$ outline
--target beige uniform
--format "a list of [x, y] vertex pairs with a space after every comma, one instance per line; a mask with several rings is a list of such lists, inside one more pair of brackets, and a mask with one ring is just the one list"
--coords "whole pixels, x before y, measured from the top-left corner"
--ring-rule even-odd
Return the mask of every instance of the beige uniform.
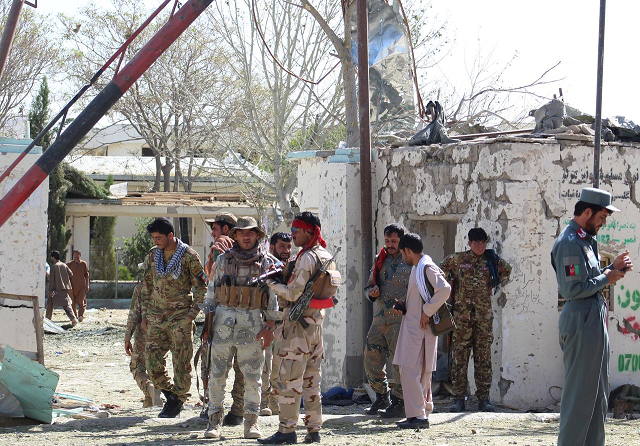
[[[280, 364], [278, 375], [278, 400], [280, 407], [280, 420], [279, 431], [283, 433], [293, 433], [299, 417], [300, 398], [303, 397], [305, 412], [304, 422], [309, 432], [318, 432], [322, 425], [322, 414], [320, 386], [321, 382], [321, 362], [324, 356], [324, 350], [322, 336], [322, 325], [324, 317], [324, 310], [308, 308], [303, 312], [304, 320], [310, 325], [305, 330], [299, 322], [289, 321], [289, 307], [284, 309], [284, 321], [282, 327], [282, 336], [279, 340], [277, 354]], [[287, 285], [279, 284], [271, 285], [271, 289], [290, 306], [294, 302], [301, 296], [308, 281], [319, 266], [317, 258], [324, 262], [331, 258], [331, 254], [317, 244], [312, 250], [316, 253], [308, 251], [298, 257], [290, 280]]]

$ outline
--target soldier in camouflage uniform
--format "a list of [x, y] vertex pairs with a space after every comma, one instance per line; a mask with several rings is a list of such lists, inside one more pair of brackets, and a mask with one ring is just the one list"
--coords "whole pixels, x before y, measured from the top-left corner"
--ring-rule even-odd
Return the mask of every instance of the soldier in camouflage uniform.
[[280, 410], [279, 417], [279, 429], [274, 435], [257, 441], [262, 444], [289, 444], [298, 442], [295, 430], [299, 416], [301, 396], [303, 399], [305, 411], [304, 422], [307, 429], [305, 443], [320, 442], [320, 431], [322, 424], [321, 385], [321, 362], [324, 356], [324, 350], [322, 336], [322, 325], [324, 318], [324, 309], [334, 306], [331, 298], [319, 299], [313, 298], [308, 308], [301, 315], [308, 325], [305, 329], [300, 322], [289, 320], [290, 306], [301, 296], [307, 283], [313, 274], [320, 266], [320, 262], [324, 262], [333, 256], [325, 249], [326, 245], [321, 235], [321, 226], [318, 217], [309, 212], [304, 212], [295, 216], [292, 226], [292, 238], [295, 245], [302, 248], [296, 258], [292, 274], [286, 285], [269, 280], [267, 284], [287, 306], [283, 310], [282, 338], [278, 342], [278, 355], [281, 361], [279, 369], [278, 389]]
[[[142, 295], [142, 327], [146, 332], [146, 360], [147, 370], [155, 387], [163, 392], [167, 400], [158, 417], [172, 418], [177, 416], [190, 395], [191, 379], [191, 360], [193, 356], [193, 335], [195, 331], [194, 320], [199, 312], [206, 292], [206, 276], [197, 252], [174, 236], [174, 227], [167, 218], [159, 218], [148, 224], [147, 230], [153, 238], [155, 247], [151, 249], [145, 263]], [[166, 353], [171, 350], [174, 374], [171, 384], [166, 368]]]
[[[262, 374], [262, 389], [260, 415], [262, 416], [279, 415], [279, 410], [277, 384], [280, 359], [277, 353], [279, 338], [280, 340], [283, 333], [279, 325], [274, 332], [275, 338], [271, 346], [265, 350], [265, 363]], [[271, 235], [269, 249], [271, 254], [286, 265], [291, 254], [292, 241], [291, 240], [291, 234], [283, 232], [278, 232]], [[276, 324], [282, 323], [279, 320]]]
[[[159, 390], [155, 389], [147, 374], [145, 359], [145, 347], [146, 341], [145, 332], [141, 329], [140, 325], [142, 321], [142, 306], [140, 297], [143, 287], [140, 282], [134, 289], [129, 312], [128, 317], [124, 341], [126, 354], [131, 356], [130, 365], [130, 370], [138, 386], [142, 391], [145, 397], [143, 404], [144, 409], [153, 405], [162, 406]], [[133, 338], [133, 345], [131, 341]]]
[[[210, 225], [214, 242], [210, 248], [210, 250], [205, 267], [205, 271], [208, 277], [212, 277], [215, 272], [215, 261], [221, 253], [222, 254], [233, 246], [233, 240], [229, 236], [230, 232], [235, 226], [237, 222], [237, 218], [232, 214], [227, 212], [223, 212], [210, 219], [206, 219], [205, 222]], [[223, 421], [223, 425], [239, 425], [243, 423], [244, 409], [243, 410], [244, 400], [244, 377], [238, 365], [237, 357], [235, 354], [232, 360], [232, 365], [234, 372], [234, 381], [231, 394], [233, 402], [231, 409], [225, 416]], [[207, 358], [209, 354], [208, 327], [212, 325], [209, 320], [206, 320], [202, 336], [204, 342], [202, 352], [202, 358]], [[200, 416], [201, 418], [208, 419], [208, 382], [203, 391], [205, 404]], [[201, 359], [201, 376], [208, 378], [207, 359]]]
[[[244, 438], [261, 438], [261, 433], [258, 426], [258, 416], [260, 404], [261, 374], [264, 363], [264, 349], [271, 345], [274, 338], [275, 318], [277, 314], [277, 301], [275, 295], [267, 289], [258, 286], [251, 281], [266, 272], [277, 260], [264, 249], [260, 241], [266, 234], [258, 226], [256, 220], [250, 217], [240, 218], [230, 234], [235, 240], [233, 247], [217, 258], [214, 277], [210, 280], [204, 308], [214, 313], [211, 349], [211, 369], [209, 383], [209, 424], [204, 434], [205, 438], [220, 439], [221, 432], [225, 386], [231, 359], [237, 353], [239, 366], [244, 376]], [[265, 316], [267, 321], [263, 323]]]
[[453, 360], [451, 373], [454, 401], [450, 408], [450, 412], [461, 412], [465, 410], [465, 396], [468, 382], [467, 375], [470, 353], [473, 348], [476, 392], [479, 401], [478, 408], [482, 411], [492, 412], [496, 409], [489, 399], [492, 376], [491, 347], [493, 339], [492, 291], [509, 280], [512, 267], [492, 250], [487, 250], [488, 236], [482, 228], [472, 228], [468, 234], [470, 250], [451, 255], [442, 261], [440, 266], [454, 289], [454, 316], [456, 324], [452, 339], [452, 352]]
[[411, 267], [405, 263], [398, 248], [399, 241], [405, 232], [404, 228], [396, 224], [391, 224], [384, 229], [385, 245], [375, 260], [369, 279], [365, 288], [366, 296], [374, 305], [374, 314], [372, 324], [368, 333], [364, 356], [364, 364], [367, 378], [377, 397], [373, 405], [367, 409], [367, 414], [374, 415], [379, 414], [383, 417], [404, 417], [404, 406], [398, 366], [394, 366], [394, 375], [396, 382], [390, 401], [387, 377], [385, 370], [388, 357], [394, 357], [402, 316], [394, 313], [393, 306], [396, 300], [405, 301]]

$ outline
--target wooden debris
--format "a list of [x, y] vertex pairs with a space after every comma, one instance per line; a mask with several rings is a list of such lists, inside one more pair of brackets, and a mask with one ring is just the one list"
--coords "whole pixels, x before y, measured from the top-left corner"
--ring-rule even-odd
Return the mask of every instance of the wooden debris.
[[242, 202], [246, 200], [241, 193], [199, 193], [177, 192], [141, 193], [132, 192], [125, 197], [120, 199], [123, 204], [139, 204], [143, 203], [152, 204], [171, 204], [194, 205], [204, 202], [223, 202], [227, 201], [238, 202]]

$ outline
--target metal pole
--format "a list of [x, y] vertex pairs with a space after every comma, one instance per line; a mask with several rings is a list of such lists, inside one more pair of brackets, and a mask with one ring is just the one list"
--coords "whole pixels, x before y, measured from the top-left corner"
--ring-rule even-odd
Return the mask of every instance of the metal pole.
[[[369, 86], [369, 60], [368, 37], [368, 15], [367, 0], [357, 0], [357, 25], [358, 47], [357, 51], [358, 59], [358, 87], [359, 121], [360, 163], [361, 209], [362, 282], [363, 288], [369, 274], [369, 268], [373, 259], [372, 240], [372, 207], [371, 162], [370, 111]], [[365, 340], [372, 314], [371, 305], [363, 305], [363, 326]]]
[[0, 43], [0, 80], [1, 80], [12, 44], [24, 0], [14, 0], [10, 9]]
[[119, 253], [119, 249], [117, 246], [115, 249], [115, 297], [113, 298], [117, 299], [118, 297], [118, 288], [119, 268], [119, 258], [118, 260]]
[[185, 3], [113, 79], [89, 104], [54, 142], [48, 149], [0, 201], [0, 228], [10, 217], [38, 187], [56, 166], [62, 162], [66, 156], [135, 82], [194, 21], [214, 0], [190, 0]]
[[601, 142], [602, 114], [602, 95], [603, 73], [604, 44], [605, 30], [605, 22], [606, 0], [600, 0], [599, 36], [598, 43], [597, 83], [596, 102], [595, 125], [594, 154], [594, 158], [593, 187], [599, 188], [599, 182]]

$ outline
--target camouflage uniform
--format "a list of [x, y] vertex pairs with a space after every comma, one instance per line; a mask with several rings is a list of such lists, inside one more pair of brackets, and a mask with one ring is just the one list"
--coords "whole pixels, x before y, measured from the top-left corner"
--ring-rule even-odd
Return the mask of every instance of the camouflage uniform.
[[[491, 347], [493, 340], [493, 324], [492, 299], [493, 281], [486, 256], [478, 256], [469, 250], [448, 256], [441, 263], [440, 267], [445, 272], [446, 278], [452, 284], [455, 291], [454, 304], [454, 316], [457, 326], [452, 338], [452, 351], [453, 361], [451, 371], [451, 376], [454, 396], [460, 398], [465, 396], [468, 382], [467, 375], [470, 352], [474, 351], [475, 380], [477, 388], [476, 394], [479, 400], [488, 400], [492, 377]], [[501, 258], [497, 261], [502, 284], [508, 281], [511, 271], [511, 266]]]
[[281, 325], [276, 328], [274, 334], [275, 338], [273, 344], [265, 350], [265, 362], [262, 373], [261, 406], [261, 410], [268, 407], [274, 416], [279, 413], [278, 394], [278, 373], [280, 365], [280, 358], [277, 354], [278, 350], [279, 342], [282, 336], [282, 327]]
[[[279, 431], [283, 433], [295, 432], [295, 428], [299, 418], [300, 400], [303, 396], [305, 412], [304, 423], [309, 432], [318, 432], [322, 425], [322, 412], [320, 387], [321, 381], [321, 362], [324, 357], [324, 351], [322, 335], [322, 326], [325, 310], [308, 308], [303, 311], [304, 320], [310, 325], [305, 329], [300, 323], [290, 321], [288, 316], [289, 308], [285, 308], [283, 315], [282, 335], [279, 339], [277, 356], [281, 360], [278, 373], [278, 400], [280, 408], [279, 419]], [[270, 285], [271, 289], [289, 304], [296, 301], [302, 294], [306, 284], [318, 267], [316, 254], [323, 262], [331, 258], [331, 254], [318, 244], [311, 249], [317, 254], [307, 251], [298, 257], [288, 285], [278, 284]], [[335, 269], [333, 263], [328, 269]]]
[[[181, 260], [181, 273], [177, 280], [170, 273], [163, 277], [156, 273], [154, 258], [157, 247], [153, 247], [147, 257], [143, 282], [142, 301], [142, 319], [147, 319], [146, 348], [146, 360], [147, 370], [156, 389], [174, 393], [184, 403], [190, 395], [191, 379], [191, 360], [193, 356], [193, 335], [195, 331], [194, 320], [199, 312], [206, 290], [206, 278], [198, 253], [188, 246]], [[174, 373], [172, 385], [166, 370], [166, 354], [171, 350]], [[195, 293], [191, 292], [193, 286]]]
[[[379, 298], [371, 298], [368, 291], [374, 286], [372, 269], [365, 291], [365, 295], [374, 304], [374, 314], [372, 324], [368, 333], [364, 356], [364, 365], [368, 381], [375, 392], [382, 395], [389, 391], [387, 376], [385, 369], [388, 357], [394, 357], [402, 315], [395, 315], [392, 308], [396, 299], [405, 301], [411, 268], [404, 262], [400, 253], [395, 257], [387, 256], [384, 260], [381, 269], [378, 274], [377, 281], [380, 292]], [[394, 377], [396, 381], [396, 385], [392, 391], [395, 396], [402, 399], [403, 397], [398, 366], [394, 366]]]
[[[244, 415], [258, 415], [260, 405], [261, 374], [264, 363], [264, 353], [260, 342], [256, 341], [256, 335], [264, 328], [263, 316], [270, 320], [274, 320], [277, 309], [277, 299], [271, 291], [266, 295], [256, 294], [266, 305], [256, 309], [240, 308], [242, 289], [258, 292], [258, 288], [243, 286], [251, 279], [265, 272], [277, 260], [267, 252], [257, 253], [251, 263], [238, 261], [235, 257], [236, 253], [242, 253], [236, 246], [217, 258], [214, 277], [209, 283], [205, 307], [211, 306], [215, 312], [213, 324], [213, 336], [210, 350], [211, 358], [211, 367], [209, 383], [209, 417], [222, 412], [226, 380], [233, 356], [237, 354], [239, 368], [244, 376]], [[231, 299], [225, 304], [221, 303], [222, 293], [229, 293]], [[235, 285], [229, 286], [227, 280], [234, 281]], [[229, 274], [232, 269], [233, 275]]]
[[[234, 372], [234, 381], [231, 394], [233, 402], [230, 412], [235, 415], [240, 416], [244, 416], [244, 377], [238, 363], [237, 354], [235, 354], [229, 364], [229, 368], [233, 368]], [[220, 256], [221, 252], [212, 245], [210, 251], [207, 264], [204, 269], [210, 277], [215, 275], [215, 261]], [[206, 342], [202, 350], [201, 357], [201, 376], [204, 377], [207, 372], [207, 359], [210, 352], [210, 343]], [[208, 386], [203, 389], [204, 398], [204, 402], [208, 404], [209, 398], [209, 391]], [[205, 220], [209, 223], [219, 221], [215, 219]], [[228, 236], [221, 236], [231, 240]], [[227, 213], [222, 213], [222, 215]]]
[[138, 386], [144, 394], [146, 399], [152, 400], [152, 395], [149, 394], [149, 386], [152, 384], [147, 373], [144, 354], [146, 341], [145, 334], [140, 325], [142, 320], [142, 305], [140, 296], [143, 288], [142, 284], [138, 284], [134, 289], [129, 310], [125, 335], [125, 344], [130, 342], [133, 337], [133, 350], [131, 354], [130, 366], [130, 370]]

